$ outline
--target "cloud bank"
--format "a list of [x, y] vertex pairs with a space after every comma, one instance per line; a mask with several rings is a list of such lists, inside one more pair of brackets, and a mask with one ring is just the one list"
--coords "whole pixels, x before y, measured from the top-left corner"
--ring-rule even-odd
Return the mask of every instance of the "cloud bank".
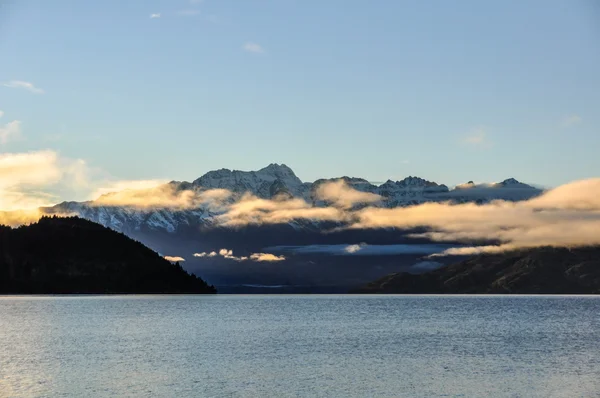
[[[198, 191], [187, 189], [182, 190], [173, 184], [166, 184], [157, 180], [148, 180], [144, 181], [134, 181], [118, 182], [112, 186], [129, 186], [129, 188], [122, 190], [118, 190], [102, 195], [92, 202], [92, 205], [99, 206], [116, 206], [131, 207], [143, 209], [160, 208], [167, 208], [183, 210], [192, 208], [205, 207], [217, 211], [221, 209], [225, 202], [231, 195], [230, 191], [223, 189], [214, 189], [203, 191]], [[111, 189], [101, 188], [105, 191]]]
[[266, 200], [248, 196], [231, 206], [228, 212], [218, 218], [223, 225], [273, 224], [289, 222], [293, 220], [332, 221], [342, 221], [348, 229], [393, 228], [405, 229], [424, 227], [431, 231], [416, 236], [444, 242], [500, 241], [501, 245], [467, 248], [454, 248], [446, 250], [443, 254], [469, 254], [483, 252], [493, 252], [540, 246], [563, 246], [570, 247], [600, 244], [600, 177], [567, 184], [549, 191], [536, 198], [519, 202], [496, 201], [480, 205], [473, 203], [460, 204], [444, 203], [426, 203], [413, 206], [387, 209], [370, 206], [359, 210], [348, 210], [347, 203], [354, 203], [355, 196], [363, 194], [348, 187], [341, 189], [336, 185], [327, 189], [338, 193], [336, 204], [344, 204], [343, 208], [337, 207], [314, 208], [301, 199], [279, 200]]

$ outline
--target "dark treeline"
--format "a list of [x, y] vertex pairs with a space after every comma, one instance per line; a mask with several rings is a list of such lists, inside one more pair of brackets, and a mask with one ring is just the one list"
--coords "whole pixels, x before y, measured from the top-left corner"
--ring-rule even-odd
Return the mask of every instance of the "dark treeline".
[[0, 293], [5, 294], [115, 293], [216, 293], [214, 287], [192, 274], [188, 274], [178, 263], [173, 264], [142, 244], [122, 234], [92, 222], [76, 217], [43, 217], [37, 223], [16, 228], [0, 226]]

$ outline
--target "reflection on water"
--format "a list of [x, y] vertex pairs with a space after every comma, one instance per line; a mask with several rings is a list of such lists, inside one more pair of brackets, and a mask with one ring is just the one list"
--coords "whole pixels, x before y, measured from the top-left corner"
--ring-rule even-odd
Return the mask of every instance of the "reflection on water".
[[0, 297], [0, 396], [28, 397], [37, 396], [166, 396], [190, 397], [207, 396], [267, 396], [412, 397], [457, 396], [591, 397], [600, 395], [600, 297], [356, 296], [116, 296], [102, 297], [76, 296], [72, 297]]

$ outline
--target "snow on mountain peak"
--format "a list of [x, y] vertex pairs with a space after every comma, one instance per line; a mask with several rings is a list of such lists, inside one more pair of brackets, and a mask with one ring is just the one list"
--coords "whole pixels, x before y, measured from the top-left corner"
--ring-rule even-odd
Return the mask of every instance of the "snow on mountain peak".
[[[284, 164], [279, 165], [273, 163], [257, 171], [246, 171], [223, 169], [208, 172], [193, 182], [193, 185], [202, 189], [213, 189], [218, 188], [227, 189], [233, 192], [239, 193], [250, 192], [264, 198], [269, 198], [274, 190], [277, 191], [287, 190], [291, 194], [295, 196], [302, 196], [304, 189], [303, 183], [294, 173], [289, 167]], [[277, 182], [276, 187], [271, 187]]]
[[519, 181], [513, 178], [508, 178], [501, 182], [493, 185], [497, 186], [509, 188], [518, 188], [535, 189], [535, 188], [527, 184], [522, 183]]

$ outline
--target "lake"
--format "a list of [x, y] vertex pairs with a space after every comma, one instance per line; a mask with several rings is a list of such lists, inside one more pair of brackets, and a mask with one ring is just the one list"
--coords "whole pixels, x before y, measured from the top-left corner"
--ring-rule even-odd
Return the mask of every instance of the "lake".
[[395, 397], [600, 397], [600, 297], [564, 296], [360, 296], [339, 295], [297, 296], [214, 296], [29, 296], [0, 298], [0, 397]]

